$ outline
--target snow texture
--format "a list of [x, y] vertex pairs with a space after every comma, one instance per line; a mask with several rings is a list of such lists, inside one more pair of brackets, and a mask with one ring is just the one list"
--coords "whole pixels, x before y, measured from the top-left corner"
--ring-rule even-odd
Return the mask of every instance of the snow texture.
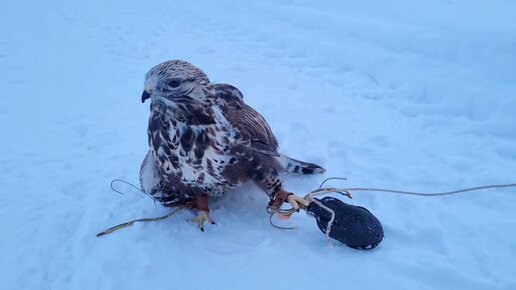
[[2, 138], [0, 145], [0, 208], [2, 235], [0, 242], [0, 280], [2, 289], [505, 289], [516, 289], [516, 189], [504, 189], [433, 198], [426, 198], [379, 193], [356, 192], [351, 203], [367, 207], [381, 220], [386, 238], [374, 251], [357, 251], [338, 244], [330, 248], [313, 218], [299, 213], [282, 225], [298, 225], [295, 231], [283, 231], [270, 227], [265, 209], [267, 197], [253, 186], [246, 186], [212, 202], [212, 214], [218, 224], [200, 232], [188, 219], [194, 215], [186, 210], [165, 221], [141, 224], [96, 239], [95, 233], [133, 218], [158, 216], [169, 212], [134, 190], [120, 196], [109, 189], [111, 179], [122, 178], [137, 184], [139, 166], [148, 148], [146, 133], [149, 104], [140, 104], [144, 75], [151, 66], [168, 59], [184, 59], [202, 68], [214, 82], [232, 83], [244, 93], [245, 101], [264, 115], [279, 139], [282, 152], [299, 159], [319, 163], [329, 170], [324, 176], [286, 177], [287, 188], [301, 195], [317, 187], [326, 176], [349, 177], [345, 185], [428, 191], [440, 191], [516, 180], [516, 2], [507, 0], [343, 1], [332, 0], [206, 1], [99, 1], [3, 1], [0, 5], [0, 123]]

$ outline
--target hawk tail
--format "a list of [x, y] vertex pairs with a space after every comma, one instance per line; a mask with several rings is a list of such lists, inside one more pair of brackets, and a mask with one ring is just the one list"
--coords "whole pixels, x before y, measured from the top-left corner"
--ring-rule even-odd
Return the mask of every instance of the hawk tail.
[[285, 172], [299, 174], [308, 174], [323, 173], [327, 170], [316, 164], [307, 162], [300, 161], [289, 157], [285, 155], [281, 155], [278, 157], [276, 157], [277, 160], [284, 169]]

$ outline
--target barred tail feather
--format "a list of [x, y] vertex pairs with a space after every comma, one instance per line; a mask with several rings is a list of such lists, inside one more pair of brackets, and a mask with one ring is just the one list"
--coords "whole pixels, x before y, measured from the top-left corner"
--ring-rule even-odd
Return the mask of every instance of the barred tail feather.
[[327, 170], [316, 164], [300, 161], [289, 157], [285, 155], [281, 155], [275, 158], [283, 168], [284, 168], [285, 172], [299, 174], [310, 174], [323, 173]]

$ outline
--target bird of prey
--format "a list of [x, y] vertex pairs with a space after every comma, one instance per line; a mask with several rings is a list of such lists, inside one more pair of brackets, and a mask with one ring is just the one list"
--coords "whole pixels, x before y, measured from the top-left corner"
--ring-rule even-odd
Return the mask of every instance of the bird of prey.
[[289, 202], [296, 210], [301, 204], [308, 205], [305, 200], [285, 190], [280, 173], [285, 172], [304, 174], [322, 173], [326, 170], [316, 164], [299, 161], [278, 153], [278, 142], [265, 119], [256, 111], [244, 102], [242, 93], [232, 85], [211, 83], [207, 75], [201, 70], [188, 62], [179, 60], [170, 60], [154, 66], [145, 76], [144, 90], [141, 101], [151, 99], [148, 132], [149, 150], [140, 168], [140, 183], [143, 191], [165, 206], [188, 198], [193, 201], [198, 213], [197, 217], [193, 219], [204, 232], [204, 221], [214, 223], [209, 214], [208, 196], [220, 196], [228, 190], [237, 187], [247, 181], [254, 181], [270, 198], [274, 206], [280, 206], [284, 202]]

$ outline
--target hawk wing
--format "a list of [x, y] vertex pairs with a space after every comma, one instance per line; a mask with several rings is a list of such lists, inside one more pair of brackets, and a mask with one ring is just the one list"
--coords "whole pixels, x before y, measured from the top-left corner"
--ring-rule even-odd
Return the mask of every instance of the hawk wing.
[[224, 115], [231, 125], [239, 131], [243, 140], [250, 142], [253, 151], [275, 156], [279, 156], [277, 151], [278, 147], [278, 142], [277, 140], [265, 119], [255, 110], [243, 102], [243, 95], [238, 89], [233, 86], [226, 84], [215, 84], [214, 87], [217, 99]]

